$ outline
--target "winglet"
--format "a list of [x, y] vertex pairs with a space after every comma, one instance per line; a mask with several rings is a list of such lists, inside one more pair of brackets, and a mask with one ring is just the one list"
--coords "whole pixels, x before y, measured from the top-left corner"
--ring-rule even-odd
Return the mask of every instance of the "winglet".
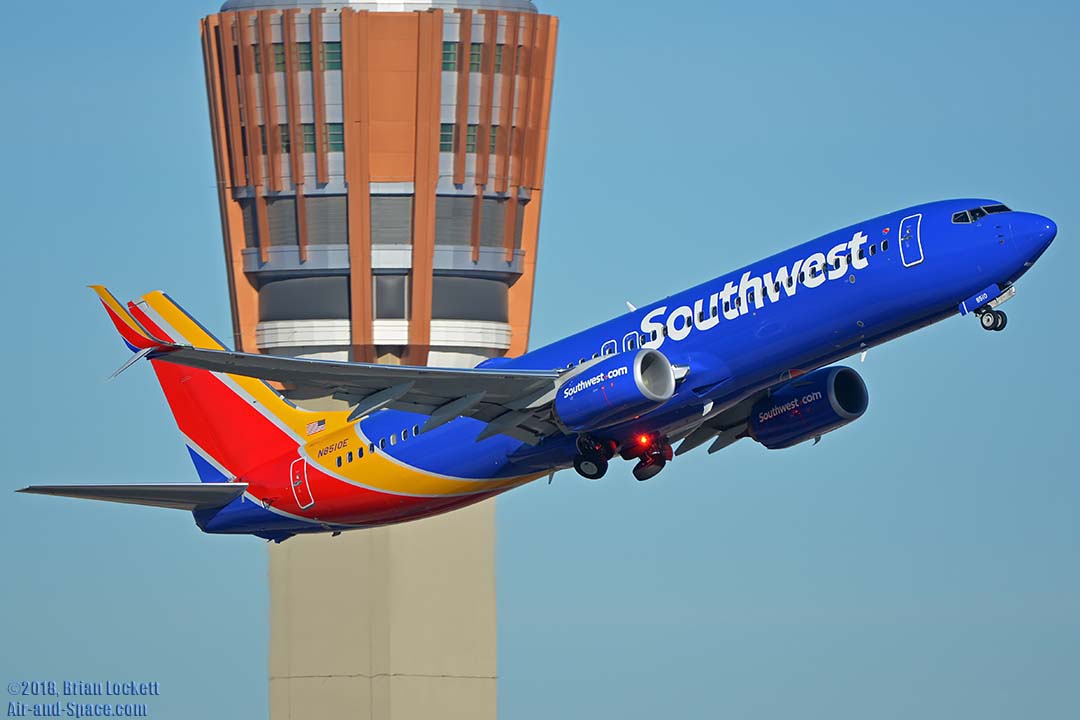
[[133, 352], [167, 346], [169, 344], [155, 338], [142, 327], [128, 311], [111, 293], [108, 289], [100, 285], [91, 285], [90, 287], [98, 296], [111, 320], [124, 341]]

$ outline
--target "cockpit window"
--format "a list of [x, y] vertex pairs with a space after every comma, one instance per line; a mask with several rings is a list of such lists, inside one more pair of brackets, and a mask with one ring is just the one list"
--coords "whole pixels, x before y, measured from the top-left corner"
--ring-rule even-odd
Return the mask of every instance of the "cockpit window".
[[955, 224], [962, 224], [974, 222], [988, 214], [1010, 212], [1010, 208], [1002, 204], [998, 204], [971, 209], [966, 211], [954, 213], [951, 220]]

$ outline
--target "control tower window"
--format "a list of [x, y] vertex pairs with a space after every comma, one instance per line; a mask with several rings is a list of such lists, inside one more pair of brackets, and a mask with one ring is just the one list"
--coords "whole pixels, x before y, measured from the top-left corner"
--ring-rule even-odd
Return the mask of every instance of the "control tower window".
[[441, 123], [440, 138], [440, 152], [453, 152], [454, 146], [455, 125], [451, 123]]
[[344, 125], [341, 123], [327, 123], [328, 149], [331, 152], [343, 152], [345, 148], [344, 133]]
[[458, 55], [458, 43], [443, 41], [442, 64], [443, 71], [452, 71], [457, 69]]
[[297, 42], [298, 58], [298, 69], [301, 71], [308, 71], [312, 70], [312, 51], [310, 42]]
[[342, 51], [340, 42], [325, 42], [323, 45], [323, 64], [324, 70], [340, 70], [342, 67]]
[[407, 311], [408, 305], [408, 286], [407, 277], [403, 275], [379, 275], [375, 277], [374, 298], [374, 319], [406, 319], [408, 315]]

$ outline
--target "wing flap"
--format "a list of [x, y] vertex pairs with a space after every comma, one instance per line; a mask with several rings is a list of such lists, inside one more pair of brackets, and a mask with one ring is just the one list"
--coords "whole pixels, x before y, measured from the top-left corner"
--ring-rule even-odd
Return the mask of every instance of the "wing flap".
[[186, 510], [190, 511], [220, 507], [227, 504], [244, 493], [248, 483], [207, 483], [193, 484], [182, 484], [102, 485], [51, 485], [31, 486], [20, 489], [16, 492], [56, 496]]

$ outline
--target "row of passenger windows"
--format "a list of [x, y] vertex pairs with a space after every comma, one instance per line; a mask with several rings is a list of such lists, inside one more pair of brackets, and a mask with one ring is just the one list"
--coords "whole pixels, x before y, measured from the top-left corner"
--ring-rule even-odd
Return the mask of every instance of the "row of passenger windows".
[[[321, 64], [322, 70], [340, 70], [342, 66], [342, 57], [341, 42], [322, 42]], [[310, 42], [297, 42], [297, 66], [299, 71], [311, 71], [313, 66], [312, 47]], [[285, 44], [281, 43], [272, 43], [275, 72], [284, 72], [286, 68]], [[255, 73], [262, 73], [262, 60], [259, 43], [253, 43]], [[240, 62], [239, 47], [234, 47], [235, 59], [235, 66], [239, 74]]]
[[[809, 272], [800, 272], [798, 276], [798, 282], [803, 283], [808, 276], [814, 278], [826, 272], [827, 268], [839, 269], [848, 265], [851, 260], [851, 254], [839, 256], [834, 263], [819, 270], [816, 266]], [[665, 324], [659, 333], [655, 331], [641, 334], [639, 340], [642, 346], [668, 334], [668, 329]], [[723, 307], [724, 312], [742, 308], [741, 297], [737, 297], [733, 300], [724, 302]], [[866, 255], [873, 256], [877, 254], [878, 248], [876, 243], [870, 245], [865, 251], [861, 247], [856, 257], [863, 259]], [[636, 336], [631, 336], [624, 340], [626, 352], [637, 348]], [[719, 316], [719, 305], [712, 305], [708, 314], [715, 318]], [[579, 358], [577, 362], [570, 362], [565, 366], [569, 369], [586, 362], [586, 358]], [[773, 294], [781, 292], [782, 285], [781, 281], [774, 281], [773, 286]], [[707, 313], [703, 307], [698, 314], [698, 322], [705, 322]], [[890, 241], [882, 240], [879, 251], [884, 252], [888, 251]], [[747, 304], [753, 302], [756, 296], [752, 288], [747, 294]], [[795, 276], [789, 276], [786, 281], [787, 287], [793, 287], [796, 281]], [[617, 346], [613, 345], [602, 354], [607, 355], [615, 354]], [[592, 353], [592, 360], [600, 357], [601, 353]]]
[[[447, 71], [457, 71], [459, 66], [460, 43], [444, 40], [442, 54], [442, 70]], [[470, 46], [469, 63], [469, 72], [481, 72], [483, 63], [483, 50], [487, 46], [473, 42]], [[502, 73], [505, 50], [505, 44], [495, 45], [494, 73]], [[517, 50], [517, 61], [515, 67], [520, 65], [522, 46], [518, 45]]]
[[[326, 129], [328, 152], [343, 152], [345, 148], [344, 137], [344, 123], [326, 123]], [[303, 152], [316, 152], [316, 140], [315, 125], [311, 123], [305, 123], [301, 125], [303, 144]], [[288, 123], [280, 123], [278, 127], [281, 140], [281, 153], [289, 153], [291, 149], [291, 140], [290, 127]], [[268, 146], [266, 129], [265, 125], [259, 125], [262, 153], [266, 155]]]
[[955, 213], [952, 217], [953, 224], [966, 224], [974, 222], [989, 214], [1006, 212], [1010, 212], [1010, 208], [1002, 204], [985, 206]]
[[[392, 446], [406, 442], [410, 437], [414, 438], [418, 436], [420, 432], [419, 425], [414, 425], [411, 429], [407, 428], [398, 433], [382, 438], [375, 442], [371, 442], [367, 448], [367, 453], [371, 455], [375, 454], [377, 450], [385, 450], [387, 445]], [[365, 449], [361, 446], [355, 453], [352, 451], [338, 455], [335, 460], [336, 466], [340, 469], [343, 465], [365, 458]]]
[[[440, 130], [440, 152], [455, 152], [463, 140], [460, 126], [453, 123], [442, 123]], [[464, 141], [466, 153], [477, 153], [479, 125], [470, 124], [465, 127]], [[490, 129], [489, 148], [488, 153], [495, 153], [501, 127], [493, 124]]]

